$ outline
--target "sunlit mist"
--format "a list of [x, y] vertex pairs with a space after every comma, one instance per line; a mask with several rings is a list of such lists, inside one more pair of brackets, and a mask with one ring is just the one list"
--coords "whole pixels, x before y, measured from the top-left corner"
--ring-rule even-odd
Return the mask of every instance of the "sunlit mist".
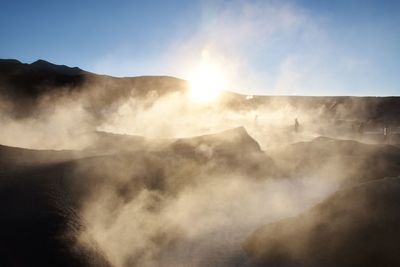
[[209, 59], [205, 58], [198, 67], [193, 70], [189, 78], [190, 88], [190, 95], [191, 99], [195, 102], [202, 103], [208, 103], [213, 101], [217, 99], [221, 91], [226, 89], [227, 85], [226, 77], [224, 73], [220, 67]]
[[124, 1], [79, 1], [79, 5], [61, 1], [1, 1], [0, 23], [0, 99], [0, 267], [308, 267], [400, 266], [400, 77], [396, 70], [400, 69], [400, 1], [358, 0], [326, 1], [272, 0]]

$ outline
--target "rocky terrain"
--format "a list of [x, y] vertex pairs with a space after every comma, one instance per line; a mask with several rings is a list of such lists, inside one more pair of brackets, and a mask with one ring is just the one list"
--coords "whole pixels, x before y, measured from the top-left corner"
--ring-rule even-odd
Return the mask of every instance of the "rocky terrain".
[[[400, 222], [400, 164], [399, 127], [400, 97], [331, 97], [247, 96], [224, 91], [216, 102], [201, 106], [190, 102], [186, 97], [188, 86], [186, 81], [170, 77], [150, 77], [118, 78], [90, 73], [81, 69], [52, 64], [42, 60], [27, 65], [15, 60], [0, 60], [0, 181], [0, 266], [113, 266], [117, 267], [188, 266], [398, 266], [400, 261], [396, 248], [400, 233], [397, 226]], [[299, 118], [299, 129], [293, 127], [294, 118]], [[388, 136], [383, 134], [383, 128], [390, 129]]]

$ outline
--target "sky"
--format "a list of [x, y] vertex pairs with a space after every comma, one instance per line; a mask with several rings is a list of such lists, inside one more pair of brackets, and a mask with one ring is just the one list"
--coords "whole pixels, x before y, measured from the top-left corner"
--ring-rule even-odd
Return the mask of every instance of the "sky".
[[321, 1], [303, 0], [226, 1], [220, 0], [176, 1], [134, 1], [88, 0], [74, 1], [48, 0], [39, 1], [1, 0], [0, 5], [0, 58], [14, 58], [28, 64], [40, 58], [53, 63], [79, 67], [88, 71], [116, 76], [167, 75], [187, 79], [194, 68], [205, 62], [217, 67], [227, 81], [225, 89], [247, 94], [320, 95], [400, 95], [400, 15], [400, 1], [344, 0]]

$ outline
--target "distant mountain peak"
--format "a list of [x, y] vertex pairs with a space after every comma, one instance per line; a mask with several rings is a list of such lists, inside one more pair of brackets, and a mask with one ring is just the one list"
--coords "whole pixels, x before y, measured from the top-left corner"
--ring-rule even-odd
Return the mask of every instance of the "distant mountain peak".
[[1, 63], [6, 64], [22, 64], [21, 62], [15, 59], [0, 59], [0, 65]]
[[33, 65], [37, 65], [35, 66], [42, 65], [56, 65], [54, 64], [42, 59], [39, 59], [30, 64]]
[[57, 65], [42, 59], [39, 59], [29, 65], [33, 66], [32, 67], [40, 69], [52, 71], [62, 73], [68, 75], [78, 75], [83, 73], [84, 71], [81, 69], [77, 67], [71, 67], [64, 65]]

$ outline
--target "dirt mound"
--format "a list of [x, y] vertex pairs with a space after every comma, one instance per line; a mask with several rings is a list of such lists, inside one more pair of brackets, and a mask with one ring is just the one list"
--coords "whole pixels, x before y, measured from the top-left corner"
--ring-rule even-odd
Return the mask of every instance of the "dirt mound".
[[299, 216], [263, 226], [254, 232], [244, 243], [244, 248], [253, 258], [257, 266], [374, 266], [398, 266], [400, 262], [400, 257], [397, 252], [400, 233], [398, 226], [400, 222], [400, 178], [385, 178], [338, 191], [325, 201]]
[[[109, 266], [108, 261], [94, 243], [91, 247], [81, 247], [78, 239], [79, 235], [84, 229], [84, 221], [80, 215], [80, 211], [90, 199], [95, 198], [101, 192], [109, 192], [113, 197], [113, 203], [128, 203], [146, 191], [155, 196], [148, 209], [156, 211], [164, 204], [160, 201], [163, 197], [175, 195], [188, 186], [203, 182], [207, 179], [217, 179], [240, 175], [249, 179], [260, 178], [266, 179], [271, 172], [272, 162], [260, 149], [256, 141], [251, 138], [242, 127], [214, 135], [197, 137], [180, 140], [160, 150], [138, 150], [120, 151], [105, 155], [89, 155], [84, 151], [45, 151], [6, 147], [0, 147], [0, 159], [2, 163], [0, 171], [0, 213], [2, 217], [0, 224], [0, 256], [0, 266]], [[111, 136], [100, 134], [103, 139], [119, 142], [131, 138], [126, 136]], [[203, 145], [207, 145], [208, 149], [215, 151], [210, 155], [198, 148]], [[159, 236], [159, 242], [163, 243], [168, 236]], [[180, 147], [185, 145], [184, 152]], [[11, 209], [9, 203], [13, 203]]]

